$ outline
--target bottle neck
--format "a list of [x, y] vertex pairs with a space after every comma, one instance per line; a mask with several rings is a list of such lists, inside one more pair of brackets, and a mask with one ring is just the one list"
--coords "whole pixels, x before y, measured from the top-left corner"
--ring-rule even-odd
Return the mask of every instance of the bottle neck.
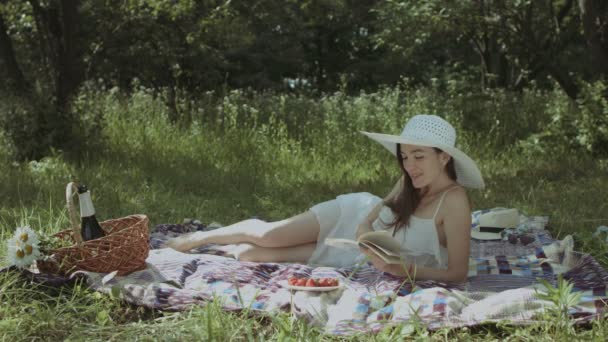
[[88, 190], [87, 192], [80, 194], [79, 193], [80, 215], [82, 217], [88, 217], [93, 216], [95, 215], [95, 211], [91, 198], [90, 193]]

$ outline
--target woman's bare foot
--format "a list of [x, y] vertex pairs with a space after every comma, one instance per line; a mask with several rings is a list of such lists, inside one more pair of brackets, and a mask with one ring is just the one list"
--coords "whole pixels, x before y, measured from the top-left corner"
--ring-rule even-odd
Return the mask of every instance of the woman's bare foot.
[[186, 252], [190, 250], [198, 247], [204, 244], [202, 240], [201, 232], [193, 232], [195, 233], [186, 234], [170, 239], [166, 242], [166, 246], [175, 250], [182, 252]]

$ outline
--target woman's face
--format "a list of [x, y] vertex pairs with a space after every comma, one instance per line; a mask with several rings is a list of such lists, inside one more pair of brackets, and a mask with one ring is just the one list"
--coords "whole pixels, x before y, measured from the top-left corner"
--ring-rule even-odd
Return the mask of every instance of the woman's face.
[[434, 148], [422, 146], [400, 144], [400, 151], [403, 161], [403, 167], [411, 179], [414, 187], [419, 189], [427, 186], [434, 182], [445, 170], [445, 166], [449, 160], [449, 155], [444, 152], [437, 152]]

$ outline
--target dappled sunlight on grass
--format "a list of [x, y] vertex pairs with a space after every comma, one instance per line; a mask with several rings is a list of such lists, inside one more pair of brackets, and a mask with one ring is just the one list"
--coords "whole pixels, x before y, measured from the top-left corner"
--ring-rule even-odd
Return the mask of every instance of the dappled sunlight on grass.
[[[9, 147], [0, 148], [0, 237], [4, 242], [18, 225], [29, 224], [35, 229], [58, 231], [67, 228], [64, 189], [68, 181], [77, 180], [89, 185], [100, 220], [140, 213], [150, 216], [151, 224], [180, 222], [185, 218], [199, 218], [204, 224], [216, 221], [225, 224], [254, 216], [269, 220], [280, 219], [306, 210], [314, 204], [344, 193], [366, 191], [382, 196], [389, 191], [399, 175], [396, 160], [380, 146], [359, 134], [359, 130], [399, 133], [406, 119], [416, 113], [444, 113], [461, 130], [458, 142], [478, 162], [486, 181], [487, 189], [470, 191], [474, 209], [497, 207], [515, 207], [530, 215], [549, 215], [551, 232], [557, 237], [575, 233], [577, 248], [590, 253], [608, 267], [608, 245], [591, 235], [599, 224], [607, 225], [608, 162], [557, 145], [550, 147], [520, 142], [550, 119], [550, 108], [545, 107], [556, 95], [525, 92], [522, 98], [511, 98], [509, 94], [485, 95], [474, 101], [471, 96], [449, 94], [443, 98], [429, 90], [403, 92], [397, 89], [385, 89], [351, 98], [340, 93], [316, 99], [286, 95], [255, 95], [232, 92], [218, 104], [207, 100], [190, 115], [192, 122], [172, 124], [168, 121], [163, 102], [144, 90], [130, 97], [100, 92], [81, 96], [77, 105], [80, 110], [101, 115], [102, 128], [95, 142], [77, 157], [60, 151], [40, 161], [13, 163]], [[224, 312], [215, 304], [179, 313], [158, 313], [125, 306], [117, 300], [75, 287], [58, 296], [49, 296], [43, 291], [15, 285], [16, 281], [3, 274], [1, 281], [0, 327], [5, 337], [53, 339], [132, 339], [155, 340], [159, 335], [169, 339], [279, 339], [294, 337], [303, 340], [321, 338], [320, 332], [283, 314], [264, 318]], [[417, 337], [468, 339], [502, 338], [529, 339], [539, 336], [562, 339], [566, 333], [541, 327], [499, 327], [493, 325], [470, 329], [442, 330], [429, 334], [423, 328], [415, 331]], [[579, 336], [591, 337], [594, 331], [604, 336], [605, 323], [594, 323], [594, 329], [580, 329]], [[400, 329], [381, 332], [376, 338], [400, 338]], [[489, 112], [475, 123], [473, 114], [480, 110]], [[521, 104], [521, 112], [512, 113], [513, 103]], [[521, 131], [533, 121], [529, 132]]]

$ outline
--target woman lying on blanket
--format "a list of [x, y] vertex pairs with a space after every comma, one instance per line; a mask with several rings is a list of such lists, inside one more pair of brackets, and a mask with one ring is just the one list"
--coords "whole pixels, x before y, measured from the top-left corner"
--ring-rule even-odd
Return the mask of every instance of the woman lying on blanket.
[[[471, 220], [470, 202], [464, 187], [484, 188], [484, 181], [474, 161], [455, 147], [456, 132], [448, 122], [435, 115], [417, 115], [409, 120], [400, 136], [362, 132], [395, 154], [403, 174], [390, 193], [383, 199], [368, 193], [356, 193], [339, 196], [335, 199], [315, 205], [306, 212], [287, 219], [275, 222], [266, 222], [255, 219], [242, 221], [229, 226], [209, 231], [197, 232], [168, 241], [168, 246], [180, 251], [186, 251], [205, 244], [220, 244], [224, 250], [239, 260], [262, 262], [301, 262], [316, 265], [339, 267], [355, 265], [366, 253], [372, 264], [380, 270], [398, 276], [407, 276], [419, 279], [459, 282], [467, 278]], [[402, 255], [407, 264], [389, 264], [365, 249], [351, 251], [329, 246], [324, 242], [327, 237], [354, 239], [364, 233], [373, 230], [389, 230], [397, 240], [402, 242]]]

